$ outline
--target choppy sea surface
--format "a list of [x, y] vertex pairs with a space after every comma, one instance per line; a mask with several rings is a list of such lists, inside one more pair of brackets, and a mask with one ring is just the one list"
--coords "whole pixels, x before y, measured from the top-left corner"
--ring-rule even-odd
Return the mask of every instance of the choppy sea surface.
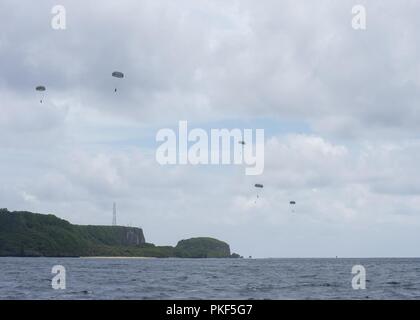
[[[104, 259], [64, 258], [0, 258], [0, 299], [420, 299], [420, 259], [287, 259]], [[66, 290], [57, 290], [52, 288], [52, 268], [55, 264], [65, 266], [66, 276]], [[366, 271], [366, 289], [354, 290], [352, 286], [352, 269], [353, 265], [362, 265]]]

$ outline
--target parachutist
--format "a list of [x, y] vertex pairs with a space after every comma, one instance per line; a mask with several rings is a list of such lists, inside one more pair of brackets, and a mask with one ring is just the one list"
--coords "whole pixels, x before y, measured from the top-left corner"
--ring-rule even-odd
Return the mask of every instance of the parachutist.
[[41, 85], [39, 87], [38, 85], [35, 89], [38, 93], [39, 91], [39, 97], [37, 98], [41, 98], [40, 101], [41, 105], [42, 104], [44, 95], [43, 92], [46, 91], [46, 87]]
[[[119, 79], [125, 78], [124, 77], [124, 73], [123, 73], [119, 71], [115, 71], [113, 72], [112, 73], [112, 77]], [[117, 92], [117, 88], [115, 87], [114, 91], [115, 93]]]
[[[261, 189], [265, 187], [261, 184], [255, 184], [254, 187], [256, 188], [260, 188]], [[255, 205], [256, 203], [259, 198], [259, 194], [257, 192], [256, 200], [255, 201]]]

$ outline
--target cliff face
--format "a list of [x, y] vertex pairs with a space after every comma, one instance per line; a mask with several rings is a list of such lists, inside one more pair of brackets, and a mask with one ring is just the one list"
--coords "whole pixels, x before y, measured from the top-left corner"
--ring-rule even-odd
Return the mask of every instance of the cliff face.
[[125, 242], [126, 245], [138, 245], [146, 243], [142, 229], [136, 228], [128, 228], [125, 233], [126, 237]]
[[80, 232], [85, 234], [86, 237], [90, 238], [96, 242], [100, 244], [118, 246], [138, 246], [146, 243], [144, 235], [142, 229], [133, 227], [113, 226], [98, 226], [88, 225], [90, 226], [75, 225], [74, 227], [78, 228]]

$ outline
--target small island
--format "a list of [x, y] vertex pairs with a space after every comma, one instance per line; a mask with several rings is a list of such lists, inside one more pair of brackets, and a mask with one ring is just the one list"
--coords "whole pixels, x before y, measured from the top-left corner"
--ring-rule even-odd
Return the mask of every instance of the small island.
[[231, 253], [229, 245], [225, 242], [210, 237], [198, 237], [179, 241], [176, 246], [157, 246], [151, 243], [147, 243], [141, 228], [118, 226], [74, 225], [51, 214], [42, 214], [23, 211], [17, 211], [11, 212], [6, 209], [0, 209], [0, 256], [29, 257], [146, 257], [167, 258], [171, 257], [184, 258], [239, 258], [239, 254]]

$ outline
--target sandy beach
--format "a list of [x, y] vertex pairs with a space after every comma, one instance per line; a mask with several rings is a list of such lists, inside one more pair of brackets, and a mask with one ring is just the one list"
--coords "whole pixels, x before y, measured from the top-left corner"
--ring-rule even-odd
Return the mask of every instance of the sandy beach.
[[154, 257], [136, 257], [118, 256], [88, 256], [86, 257], [78, 257], [81, 259], [157, 259]]

